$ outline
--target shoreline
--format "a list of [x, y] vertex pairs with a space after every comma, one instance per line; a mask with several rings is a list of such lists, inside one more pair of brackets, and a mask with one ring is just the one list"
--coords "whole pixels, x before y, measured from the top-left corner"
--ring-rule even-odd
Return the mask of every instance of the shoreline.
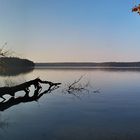
[[138, 68], [136, 69], [140, 68], [140, 62], [103, 62], [99, 63], [93, 62], [78, 62], [80, 63], [76, 62], [78, 63], [72, 62], [60, 62], [58, 63], [35, 63], [35, 68], [84, 68], [82, 69], [87, 68], [100, 69], [104, 68], [103, 69], [113, 68], [111, 69], [115, 68], [113, 69], [118, 68], [125, 68], [123, 69], [130, 68]]

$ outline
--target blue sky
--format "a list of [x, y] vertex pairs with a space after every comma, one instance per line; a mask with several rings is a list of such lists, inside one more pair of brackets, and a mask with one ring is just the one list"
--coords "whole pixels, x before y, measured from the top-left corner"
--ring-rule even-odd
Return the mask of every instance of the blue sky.
[[[140, 61], [140, 54], [139, 56], [140, 49], [139, 36], [140, 16], [136, 13], [131, 13], [131, 9], [134, 5], [132, 0], [0, 0], [0, 45], [4, 44], [4, 42], [9, 42], [7, 47], [17, 52], [17, 54], [22, 56], [33, 60], [37, 62], [69, 62], [73, 61], [78, 62], [82, 61], [89, 62], [96, 61], [100, 62], [105, 61]], [[140, 1], [136, 0], [139, 5]]]

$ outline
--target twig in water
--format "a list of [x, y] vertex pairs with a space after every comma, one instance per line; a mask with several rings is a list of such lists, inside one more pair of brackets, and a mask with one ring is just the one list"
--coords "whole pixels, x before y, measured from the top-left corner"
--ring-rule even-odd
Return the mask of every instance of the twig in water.
[[[83, 77], [82, 75], [79, 79], [74, 81], [73, 83], [66, 85], [66, 89], [62, 91], [65, 93], [71, 94], [77, 97], [77, 96], [80, 97], [78, 96], [82, 94], [80, 93], [89, 93], [90, 91], [93, 92], [89, 89], [92, 88], [89, 81], [85, 83], [81, 82], [81, 81]], [[100, 89], [96, 89], [98, 90], [94, 90], [93, 93], [100, 93]], [[78, 94], [79, 92], [80, 94]]]
[[66, 90], [65, 91], [70, 94], [76, 95], [77, 97], [76, 93], [88, 92], [89, 94], [89, 88], [88, 90], [89, 84], [89, 82], [85, 83], [82, 84], [81, 81], [83, 77], [82, 75], [78, 80], [76, 80], [72, 83], [67, 85]]

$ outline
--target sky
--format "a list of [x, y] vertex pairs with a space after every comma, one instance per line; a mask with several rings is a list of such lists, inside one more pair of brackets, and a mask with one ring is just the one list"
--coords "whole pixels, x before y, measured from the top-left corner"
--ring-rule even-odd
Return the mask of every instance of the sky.
[[[131, 10], [134, 5], [133, 0], [0, 0], [0, 43], [1, 47], [6, 41], [7, 43], [6, 49], [13, 50], [18, 57], [27, 58], [32, 60], [36, 62], [94, 62], [117, 61], [140, 61], [140, 40], [139, 36], [140, 32], [140, 16], [136, 13], [132, 13]], [[136, 0], [136, 4], [140, 4], [140, 0]]]

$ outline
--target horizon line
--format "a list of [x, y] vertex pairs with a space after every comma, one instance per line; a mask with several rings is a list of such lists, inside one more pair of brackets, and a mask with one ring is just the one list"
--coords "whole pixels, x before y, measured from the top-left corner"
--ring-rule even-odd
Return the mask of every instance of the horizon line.
[[93, 61], [95, 62], [88, 61], [90, 62], [33, 62], [36, 63], [140, 63], [140, 61], [105, 61], [99, 62]]

